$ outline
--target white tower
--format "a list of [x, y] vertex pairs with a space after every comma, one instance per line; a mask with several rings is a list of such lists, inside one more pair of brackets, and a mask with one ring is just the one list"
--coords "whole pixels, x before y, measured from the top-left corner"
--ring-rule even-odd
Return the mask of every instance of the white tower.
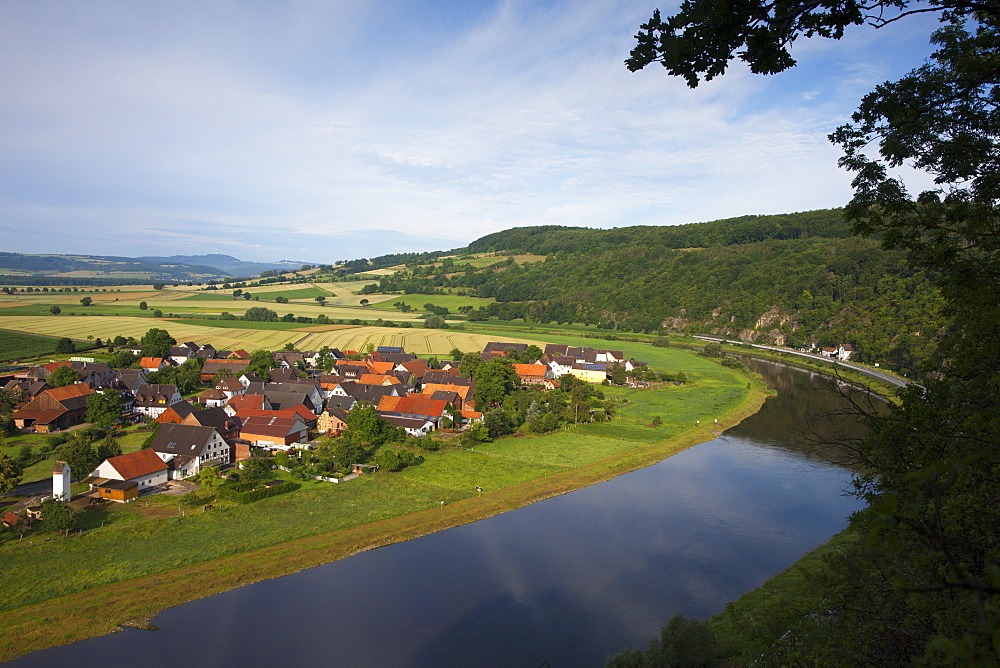
[[71, 498], [70, 484], [71, 486], [71, 471], [70, 467], [66, 462], [56, 461], [53, 470], [53, 490], [52, 497], [57, 500], [69, 501]]

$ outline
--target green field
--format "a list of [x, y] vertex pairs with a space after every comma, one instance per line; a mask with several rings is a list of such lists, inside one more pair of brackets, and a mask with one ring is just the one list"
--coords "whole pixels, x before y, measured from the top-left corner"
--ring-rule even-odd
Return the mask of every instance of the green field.
[[349, 484], [305, 483], [300, 491], [243, 506], [227, 503], [211, 512], [183, 512], [175, 497], [156, 496], [152, 508], [139, 505], [120, 506], [85, 512], [85, 535], [43, 546], [34, 541], [6, 541], [0, 548], [0, 558], [4, 566], [4, 587], [0, 589], [0, 610], [7, 610], [89, 588], [260, 548], [302, 537], [433, 507], [470, 495], [393, 476], [366, 476]]
[[409, 304], [415, 311], [424, 312], [424, 305], [429, 303], [439, 307], [447, 307], [451, 313], [457, 313], [459, 308], [463, 306], [483, 307], [496, 301], [492, 298], [486, 298], [452, 295], [396, 295], [382, 301], [370, 304], [368, 308], [395, 309], [394, 304], [398, 302]]
[[22, 333], [14, 331], [0, 330], [0, 362], [14, 361], [52, 354], [56, 351], [57, 338]]

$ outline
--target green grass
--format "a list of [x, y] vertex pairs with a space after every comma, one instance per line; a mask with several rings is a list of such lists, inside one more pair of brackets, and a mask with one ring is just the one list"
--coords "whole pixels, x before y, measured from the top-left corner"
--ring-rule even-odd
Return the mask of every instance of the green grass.
[[760, 587], [727, 604], [723, 612], [710, 619], [708, 623], [716, 635], [726, 664], [744, 666], [759, 662], [762, 656], [770, 651], [786, 633], [794, 630], [821, 606], [825, 592], [815, 576], [824, 570], [824, 557], [829, 554], [850, 550], [861, 538], [847, 529], [800, 559], [792, 566], [767, 581]]
[[375, 308], [394, 309], [394, 303], [403, 302], [412, 306], [414, 310], [421, 312], [425, 310], [424, 305], [429, 303], [439, 307], [447, 307], [451, 313], [458, 313], [458, 309], [463, 306], [472, 306], [477, 308], [495, 302], [494, 298], [487, 298], [453, 295], [417, 295], [410, 294], [394, 296], [386, 300], [370, 304], [367, 308]]
[[304, 288], [267, 290], [265, 287], [250, 289], [252, 295], [259, 295], [261, 299], [265, 299], [273, 301], [276, 297], [281, 296], [291, 300], [315, 300], [315, 298], [320, 296], [329, 298], [331, 293], [318, 287], [311, 286]]
[[174, 319], [166, 323], [165, 327], [169, 332], [170, 323], [176, 323], [180, 324], [222, 328], [237, 329], [270, 330], [292, 330], [310, 325], [306, 323], [291, 322], [291, 323], [279, 321], [275, 322], [253, 321], [207, 319]]
[[[644, 444], [630, 437], [626, 431], [614, 432], [606, 436], [589, 433], [582, 427], [569, 429], [546, 435], [505, 439], [475, 447], [475, 452], [487, 452], [492, 455], [508, 457], [535, 465], [551, 466], [566, 469], [586, 464], [636, 448]], [[654, 440], [646, 442], [655, 442], [663, 439], [654, 435]]]
[[0, 330], [0, 361], [12, 361], [31, 358], [45, 355], [54, 354], [58, 340], [57, 338], [36, 335], [4, 330]]
[[11, 539], [0, 547], [0, 560], [4, 565], [4, 587], [0, 589], [0, 611], [98, 586], [276, 544], [282, 542], [433, 507], [443, 500], [449, 503], [471, 494], [414, 482], [400, 475], [366, 476], [342, 485], [307, 483], [299, 491], [242, 506], [222, 502], [216, 510], [206, 512], [186, 510], [167, 501], [152, 509], [164, 519], [147, 519], [148, 508], [111, 506], [98, 518], [87, 518], [90, 525], [104, 521], [105, 525], [68, 540], [56, 539], [49, 541], [37, 535], [20, 542]]
[[474, 490], [477, 485], [487, 490], [499, 489], [554, 473], [564, 468], [529, 462], [524, 462], [504, 457], [488, 455], [477, 450], [475, 453], [462, 450], [447, 450], [428, 456], [424, 462], [417, 466], [404, 469], [400, 474], [409, 480], [440, 488], [459, 490]]

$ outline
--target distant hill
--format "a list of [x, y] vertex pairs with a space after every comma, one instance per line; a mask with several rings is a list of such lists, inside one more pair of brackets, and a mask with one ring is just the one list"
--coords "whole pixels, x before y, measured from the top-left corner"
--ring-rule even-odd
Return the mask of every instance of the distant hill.
[[281, 271], [298, 270], [303, 266], [303, 262], [286, 260], [272, 263], [249, 262], [224, 254], [129, 257], [57, 254], [27, 254], [0, 252], [0, 284], [24, 283], [29, 284], [123, 284], [148, 281], [181, 282], [197, 282], [234, 277], [254, 277], [265, 271], [277, 270]]
[[126, 280], [200, 281], [212, 278], [223, 277], [228, 274], [213, 266], [198, 264], [164, 263], [138, 258], [114, 256], [71, 255], [67, 254], [27, 254], [0, 252], [0, 275], [6, 275], [3, 281], [8, 282], [15, 276], [78, 279], [103, 279]]
[[301, 268], [304, 262], [285, 260], [272, 263], [267, 263], [244, 261], [229, 255], [221, 254], [207, 254], [203, 255], [146, 256], [137, 258], [137, 260], [164, 265], [182, 265], [205, 266], [214, 268], [223, 274], [231, 276], [248, 277], [255, 276], [264, 271], [276, 270], [283, 271], [296, 270]]

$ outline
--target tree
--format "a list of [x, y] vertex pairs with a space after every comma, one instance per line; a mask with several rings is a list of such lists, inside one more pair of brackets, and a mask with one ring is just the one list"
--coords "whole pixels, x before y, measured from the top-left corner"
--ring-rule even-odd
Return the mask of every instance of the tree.
[[243, 461], [241, 468], [241, 477], [243, 481], [254, 483], [262, 481], [270, 477], [273, 464], [271, 459], [253, 458]]
[[92, 298], [88, 296], [87, 296], [85, 297], [84, 297], [79, 300], [81, 305], [85, 307], [90, 306], [92, 303]]
[[355, 464], [364, 462], [365, 456], [365, 451], [361, 443], [348, 438], [339, 438], [333, 445], [331, 449], [332, 455], [336, 463], [337, 469], [343, 472], [350, 472]]
[[69, 365], [59, 367], [46, 378], [46, 382], [50, 387], [57, 388], [76, 383], [81, 380], [80, 374]]
[[246, 373], [251, 373], [256, 374], [262, 378], [265, 382], [269, 380], [269, 371], [272, 367], [274, 363], [273, 354], [269, 351], [261, 349], [251, 353], [250, 363], [246, 369]]
[[[656, 61], [694, 86], [723, 72], [735, 53], [756, 72], [775, 73], [795, 64], [786, 48], [799, 36], [841, 37], [848, 26], [866, 23], [878, 27], [915, 13], [939, 12], [940, 26], [931, 37], [936, 50], [929, 61], [897, 81], [882, 84], [864, 98], [852, 119], [829, 137], [844, 150], [840, 165], [855, 173], [853, 198], [844, 211], [856, 234], [878, 237], [886, 249], [904, 251], [911, 265], [931, 271], [944, 298], [948, 326], [940, 332], [938, 349], [926, 362], [924, 387], [909, 386], [886, 410], [866, 415], [871, 433], [859, 443], [841, 444], [865, 472], [854, 485], [869, 506], [852, 517], [851, 526], [867, 539], [852, 552], [832, 557], [823, 609], [795, 631], [796, 656], [788, 662], [976, 664], [996, 664], [1000, 659], [994, 631], [1000, 626], [1000, 533], [994, 520], [1000, 464], [1000, 400], [996, 391], [1000, 354], [995, 343], [1000, 307], [1000, 94], [1000, 67], [995, 56], [1000, 48], [1000, 5], [994, 2], [881, 0], [865, 5], [855, 0], [766, 5], [759, 0], [732, 6], [699, 0], [685, 3], [678, 14], [663, 22], [658, 13], [643, 28], [627, 65], [634, 70]], [[932, 177], [934, 185], [913, 197], [892, 171], [906, 163]]]
[[75, 343], [69, 338], [64, 337], [59, 339], [56, 345], [56, 353], [63, 354], [70, 354], [75, 352]]
[[159, 328], [150, 328], [143, 336], [140, 341], [141, 351], [141, 356], [146, 357], [165, 357], [169, 356], [170, 348], [176, 345], [176, 341], [166, 330]]
[[112, 389], [108, 389], [88, 395], [86, 399], [86, 420], [102, 427], [109, 427], [122, 416], [122, 403], [118, 392]]
[[249, 321], [256, 321], [273, 322], [277, 321], [278, 317], [276, 312], [265, 307], [251, 307], [244, 312], [244, 320]]
[[41, 514], [43, 530], [49, 532], [62, 533], [66, 535], [76, 527], [77, 519], [77, 515], [68, 501], [46, 498], [42, 503]]
[[281, 295], [279, 295], [275, 297], [275, 301], [276, 303], [285, 304], [289, 302], [288, 298]]
[[218, 477], [219, 469], [217, 466], [207, 466], [200, 470], [198, 478], [199, 485], [209, 490], [214, 489], [220, 481]]
[[101, 463], [95, 451], [82, 435], [76, 433], [73, 438], [58, 447], [57, 452], [58, 459], [67, 463], [71, 469], [71, 475], [74, 480], [79, 480], [89, 475]]
[[374, 407], [368, 406], [352, 409], [348, 414], [346, 421], [350, 440], [360, 443], [366, 443], [376, 447], [390, 441], [402, 439], [404, 430], [391, 424], [379, 416]]
[[109, 356], [108, 364], [112, 367], [116, 369], [138, 368], [140, 358], [135, 355], [129, 350], [122, 350]]
[[20, 484], [23, 476], [23, 469], [19, 462], [14, 460], [4, 453], [0, 453], [0, 495], [12, 494]]
[[366, 306], [370, 303], [368, 299], [364, 298], [360, 300], [360, 305], [362, 306]]
[[49, 309], [50, 313], [54, 314], [52, 315], [57, 315], [61, 313], [61, 310], [59, 306], [52, 305]]
[[324, 296], [320, 295], [320, 296], [315, 297], [315, 301], [317, 301], [320, 306], [326, 305], [325, 304], [325, 302], [327, 298]]
[[482, 364], [476, 372], [476, 397], [486, 404], [492, 404], [497, 405], [519, 385], [519, 379], [511, 363], [503, 358], [495, 358]]
[[102, 462], [110, 458], [123, 454], [121, 447], [113, 435], [109, 434], [95, 447], [95, 458], [98, 462]]
[[502, 409], [497, 409], [485, 413], [483, 423], [486, 427], [489, 433], [490, 438], [495, 438], [513, 433], [517, 427], [516, 420], [506, 411]]
[[141, 301], [139, 304], [139, 309], [142, 310], [146, 310], [148, 309], [148, 305], [146, 301]]

